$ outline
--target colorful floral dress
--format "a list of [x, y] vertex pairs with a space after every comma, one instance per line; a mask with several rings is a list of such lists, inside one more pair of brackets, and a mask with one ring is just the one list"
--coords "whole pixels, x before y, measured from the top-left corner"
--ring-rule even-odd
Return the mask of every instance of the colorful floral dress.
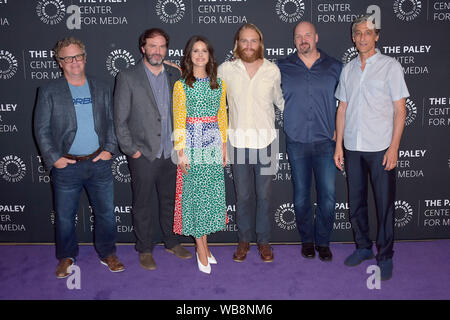
[[183, 174], [180, 168], [177, 169], [176, 196], [174, 218], [174, 233], [197, 238], [225, 229], [227, 221], [225, 196], [225, 187], [222, 154], [222, 144], [226, 142], [227, 117], [226, 110], [226, 90], [225, 83], [218, 78], [219, 88], [213, 90], [210, 86], [209, 78], [195, 80], [193, 88], [188, 86], [183, 79], [176, 82], [174, 86], [173, 98], [174, 130], [174, 150], [183, 150], [189, 162], [190, 168], [187, 175]]

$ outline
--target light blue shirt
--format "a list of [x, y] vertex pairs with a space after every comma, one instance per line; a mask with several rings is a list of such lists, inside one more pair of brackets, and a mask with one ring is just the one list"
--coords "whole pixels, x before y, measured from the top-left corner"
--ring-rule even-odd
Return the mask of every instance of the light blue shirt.
[[68, 83], [71, 93], [76, 113], [77, 131], [73, 142], [69, 151], [69, 154], [74, 155], [86, 155], [91, 154], [99, 148], [99, 143], [98, 136], [95, 130], [93, 111], [92, 100], [87, 79], [83, 86], [74, 86]]
[[376, 54], [367, 59], [364, 71], [361, 70], [361, 61], [359, 55], [347, 64], [342, 71], [339, 83], [334, 96], [341, 101], [348, 103], [345, 116], [344, 141], [345, 148], [352, 151], [375, 152], [384, 150], [390, 146], [393, 132], [394, 106], [393, 102], [409, 96], [401, 64], [395, 59], [382, 54], [376, 48]]

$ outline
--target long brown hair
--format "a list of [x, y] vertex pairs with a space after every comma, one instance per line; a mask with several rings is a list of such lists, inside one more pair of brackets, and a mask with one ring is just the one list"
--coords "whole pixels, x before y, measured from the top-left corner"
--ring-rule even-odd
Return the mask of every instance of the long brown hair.
[[218, 65], [215, 59], [214, 54], [214, 50], [208, 39], [202, 36], [196, 35], [189, 39], [184, 50], [184, 56], [181, 63], [182, 77], [185, 81], [188, 86], [193, 87], [193, 85], [196, 80], [193, 73], [193, 63], [191, 57], [192, 52], [194, 44], [199, 41], [204, 42], [208, 50], [209, 55], [209, 59], [206, 68], [206, 72], [209, 78], [210, 84], [211, 89], [216, 89], [220, 87], [217, 80], [217, 71]]

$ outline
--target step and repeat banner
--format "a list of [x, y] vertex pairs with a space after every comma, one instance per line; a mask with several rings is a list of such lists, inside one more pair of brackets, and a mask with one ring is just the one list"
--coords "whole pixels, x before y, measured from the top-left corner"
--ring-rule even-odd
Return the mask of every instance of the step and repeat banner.
[[[265, 58], [275, 61], [294, 52], [292, 32], [298, 21], [307, 20], [315, 23], [319, 36], [319, 48], [346, 64], [358, 54], [351, 41], [351, 21], [363, 14], [372, 14], [380, 21], [382, 30], [378, 46], [381, 52], [397, 59], [403, 67], [406, 81], [411, 96], [407, 100], [407, 118], [399, 154], [397, 173], [398, 185], [395, 206], [396, 239], [423, 239], [450, 238], [450, 92], [449, 61], [450, 1], [435, 0], [143, 0], [0, 0], [0, 242], [33, 243], [54, 243], [54, 215], [50, 173], [45, 171], [32, 131], [32, 121], [38, 87], [62, 75], [51, 50], [59, 39], [71, 35], [85, 42], [87, 50], [87, 72], [113, 84], [117, 73], [136, 64], [141, 57], [137, 39], [143, 30], [153, 27], [164, 28], [171, 37], [167, 60], [180, 65], [185, 44], [191, 35], [200, 34], [211, 39], [219, 63], [231, 59], [234, 35], [239, 26], [249, 21], [255, 24], [264, 32]], [[291, 175], [285, 144], [283, 114], [276, 110], [276, 125], [279, 130], [280, 145], [278, 170], [273, 179], [274, 190], [271, 205], [273, 228], [272, 242], [300, 242], [294, 214]], [[111, 168], [115, 179], [115, 211], [119, 243], [134, 242], [132, 219], [130, 176], [125, 155], [116, 154]], [[337, 171], [337, 197], [332, 241], [352, 241], [345, 173]], [[235, 200], [232, 170], [228, 165], [225, 169], [227, 193], [227, 210], [230, 220], [226, 230], [209, 236], [211, 242], [237, 242]], [[86, 195], [82, 194], [76, 221], [79, 242], [92, 242], [94, 217]], [[369, 189], [372, 239], [376, 236], [376, 219], [373, 198]], [[158, 209], [155, 195], [154, 216]]]

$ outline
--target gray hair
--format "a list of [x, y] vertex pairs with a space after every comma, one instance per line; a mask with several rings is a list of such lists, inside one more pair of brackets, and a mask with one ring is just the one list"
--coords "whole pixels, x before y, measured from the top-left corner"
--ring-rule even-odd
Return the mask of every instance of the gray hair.
[[355, 29], [356, 26], [364, 22], [366, 22], [369, 24], [373, 25], [374, 30], [377, 35], [380, 34], [381, 29], [377, 28], [374, 19], [373, 15], [369, 14], [365, 14], [367, 15], [362, 15], [362, 16], [355, 19], [352, 23], [352, 34], [354, 33]]

